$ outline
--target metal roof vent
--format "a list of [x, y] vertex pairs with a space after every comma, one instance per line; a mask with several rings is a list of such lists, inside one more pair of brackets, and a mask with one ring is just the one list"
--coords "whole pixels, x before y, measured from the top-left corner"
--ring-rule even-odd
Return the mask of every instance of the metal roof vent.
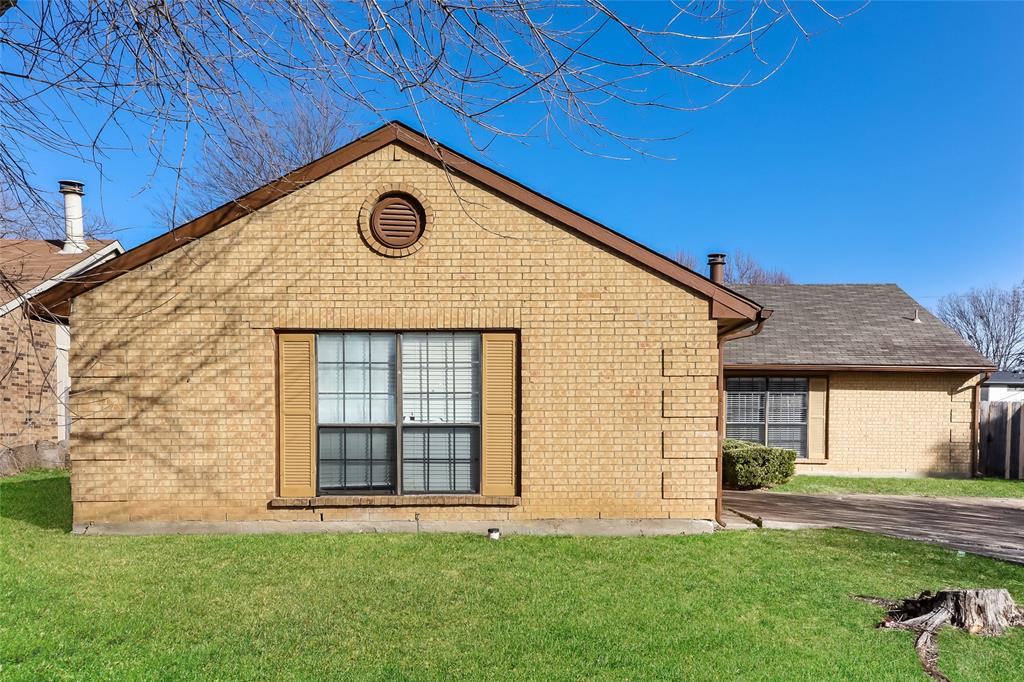
[[414, 197], [404, 194], [395, 194], [382, 197], [377, 203], [371, 214], [370, 227], [374, 238], [383, 245], [391, 248], [400, 249], [413, 245], [423, 233], [425, 218], [423, 208]]
[[84, 225], [82, 199], [84, 192], [84, 184], [78, 181], [70, 180], [59, 180], [59, 192], [63, 195], [64, 203], [65, 237], [61, 254], [75, 254], [82, 253], [88, 250], [84, 235]]
[[914, 323], [920, 324], [923, 322], [922, 321], [919, 316], [919, 309], [915, 308], [914, 317], [912, 321]]

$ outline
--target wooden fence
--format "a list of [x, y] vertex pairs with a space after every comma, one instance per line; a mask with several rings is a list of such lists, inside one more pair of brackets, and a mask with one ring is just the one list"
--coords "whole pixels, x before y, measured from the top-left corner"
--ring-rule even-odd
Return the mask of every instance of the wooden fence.
[[980, 468], [983, 475], [1012, 479], [1024, 480], [1024, 402], [986, 402], [981, 403], [980, 424], [981, 428], [980, 457]]

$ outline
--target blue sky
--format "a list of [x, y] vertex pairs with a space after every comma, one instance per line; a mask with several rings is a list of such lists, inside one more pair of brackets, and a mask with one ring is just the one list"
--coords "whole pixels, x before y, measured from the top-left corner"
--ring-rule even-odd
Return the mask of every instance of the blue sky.
[[[665, 254], [684, 248], [700, 256], [710, 251], [742, 249], [768, 266], [785, 270], [798, 282], [896, 282], [929, 307], [943, 294], [991, 284], [1005, 286], [1024, 278], [1024, 3], [877, 2], [845, 23], [799, 44], [789, 62], [767, 84], [739, 92], [707, 111], [676, 115], [686, 135], [652, 149], [675, 160], [636, 158], [626, 161], [583, 155], [561, 140], [534, 139], [527, 145], [498, 139], [483, 158], [467, 142], [460, 126], [443, 116], [431, 121], [432, 136]], [[37, 181], [47, 186], [63, 176], [86, 180], [88, 210], [101, 210], [128, 247], [155, 235], [157, 221], [150, 212], [159, 192], [144, 185], [153, 160], [143, 153], [111, 153], [101, 180], [95, 168], [53, 155], [40, 155], [34, 166]]]

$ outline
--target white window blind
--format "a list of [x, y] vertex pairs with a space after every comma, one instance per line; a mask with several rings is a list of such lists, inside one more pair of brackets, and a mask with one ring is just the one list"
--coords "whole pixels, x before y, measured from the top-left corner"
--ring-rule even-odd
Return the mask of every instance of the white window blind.
[[317, 335], [319, 489], [328, 492], [474, 493], [480, 490], [480, 401], [481, 337], [479, 333], [427, 332], [398, 333], [344, 332]]
[[766, 400], [766, 379], [757, 377], [737, 377], [727, 379], [727, 438], [764, 443]]
[[480, 334], [459, 333], [430, 333], [418, 334], [406, 333], [402, 340], [402, 355], [403, 423], [479, 423]]
[[808, 382], [806, 378], [731, 377], [726, 380], [727, 397], [726, 434], [728, 438], [751, 441], [796, 451], [798, 457], [806, 458], [807, 451]]
[[786, 448], [796, 451], [798, 457], [803, 458], [807, 456], [806, 436], [807, 432], [808, 396], [808, 383], [806, 378], [773, 378], [768, 380], [768, 405], [767, 444], [772, 447]]

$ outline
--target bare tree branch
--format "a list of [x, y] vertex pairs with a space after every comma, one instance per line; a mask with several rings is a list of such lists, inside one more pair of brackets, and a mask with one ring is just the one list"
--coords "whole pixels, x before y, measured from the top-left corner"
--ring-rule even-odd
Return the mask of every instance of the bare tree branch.
[[[762, 266], [751, 256], [737, 249], [726, 261], [723, 276], [725, 282], [733, 284], [793, 284], [791, 277], [780, 269], [768, 269]], [[699, 259], [691, 253], [684, 250], [680, 250], [673, 256], [673, 260], [694, 271], [701, 272], [706, 270]]]
[[967, 293], [947, 295], [940, 300], [936, 313], [938, 317], [1002, 370], [1024, 370], [1024, 280], [1007, 290], [992, 287], [971, 290]]
[[233, 112], [217, 135], [206, 136], [198, 159], [191, 167], [182, 171], [179, 185], [158, 214], [169, 228], [191, 219], [280, 178], [288, 173], [333, 151], [354, 133], [345, 112], [323, 99], [309, 108], [294, 103], [291, 108], [280, 112], [265, 113], [249, 108]]
[[252, 114], [260, 120], [278, 104], [277, 93], [288, 92], [305, 111], [327, 101], [365, 123], [412, 111], [422, 127], [443, 111], [464, 123], [473, 140], [504, 136], [520, 138], [542, 132], [559, 136], [586, 153], [616, 154], [615, 147], [647, 155], [646, 142], [676, 136], [683, 126], [671, 124], [657, 135], [643, 116], [621, 116], [623, 111], [648, 109], [675, 112], [705, 108], [736, 91], [762, 83], [786, 61], [796, 40], [849, 17], [827, 9], [822, 3], [791, 5], [774, 0], [684, 1], [644, 7], [626, 4], [609, 7], [600, 0], [364, 0], [360, 2], [232, 0], [56, 0], [26, 3], [0, 0], [0, 121], [0, 186], [24, 203], [41, 201], [31, 181], [31, 157], [42, 148], [101, 164], [115, 149], [145, 150], [155, 158], [155, 168], [181, 169], [186, 139], [225, 140]]

